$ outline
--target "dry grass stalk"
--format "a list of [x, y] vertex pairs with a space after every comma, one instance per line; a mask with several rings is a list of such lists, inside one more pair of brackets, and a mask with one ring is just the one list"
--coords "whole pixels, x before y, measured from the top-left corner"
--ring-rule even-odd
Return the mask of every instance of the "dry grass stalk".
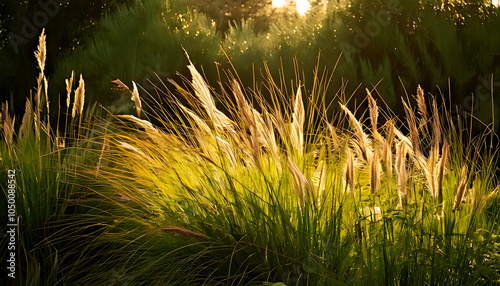
[[240, 86], [236, 80], [232, 80], [232, 88], [241, 117], [243, 121], [247, 128], [251, 129], [254, 124], [254, 119], [252, 115], [253, 113], [251, 109], [252, 109], [247, 102], [242, 91]]
[[368, 102], [370, 115], [370, 118], [372, 126], [372, 131], [374, 134], [378, 133], [377, 123], [378, 115], [378, 107], [376, 101], [372, 96], [369, 90], [367, 89], [366, 88]]
[[247, 144], [249, 144], [253, 153], [254, 160], [258, 161], [260, 157], [261, 147], [265, 147], [269, 151], [270, 151], [275, 159], [279, 160], [278, 148], [274, 134], [274, 129], [270, 120], [265, 121], [260, 113], [248, 104], [240, 87], [237, 81], [233, 79], [232, 88], [237, 104], [242, 124], [242, 130], [247, 130], [249, 131]]
[[320, 161], [319, 161], [318, 165], [311, 180], [316, 190], [317, 190], [318, 204], [319, 205], [321, 204], [321, 200], [325, 187], [326, 167], [323, 160], [322, 160]]
[[336, 128], [331, 124], [328, 124], [329, 132], [330, 130], [330, 135], [331, 143], [333, 144], [333, 148], [336, 149], [340, 148], [340, 142], [339, 138], [337, 134]]
[[291, 141], [293, 148], [300, 157], [303, 153], [304, 138], [303, 137], [303, 130], [305, 119], [305, 114], [300, 87], [297, 91], [294, 103], [294, 110], [292, 116], [291, 134], [290, 135]]
[[412, 109], [408, 107], [408, 106], [403, 100], [403, 103], [407, 117], [407, 119], [410, 131], [410, 138], [412, 143], [413, 151], [416, 156], [419, 156], [421, 153], [419, 136], [417, 127], [415, 115]]
[[33, 110], [32, 103], [30, 99], [26, 99], [25, 109], [25, 113], [24, 113], [20, 129], [19, 130], [19, 135], [20, 137], [24, 137], [27, 133], [31, 131], [31, 123], [33, 119]]
[[217, 140], [219, 147], [222, 152], [223, 155], [230, 161], [231, 165], [235, 166], [237, 162], [236, 155], [234, 150], [229, 142], [218, 136], [217, 135]]
[[222, 131], [225, 129], [229, 131], [234, 132], [233, 127], [233, 122], [223, 113], [217, 109], [209, 88], [202, 76], [201, 76], [192, 63], [188, 67], [192, 75], [192, 87], [194, 88], [195, 94], [198, 98], [200, 100], [201, 104], [206, 111], [211, 121], [215, 126], [217, 130]]
[[397, 175], [398, 183], [397, 189], [399, 198], [399, 203], [396, 209], [401, 209], [405, 207], [407, 203], [407, 189], [406, 187], [408, 176], [406, 168], [406, 157], [408, 153], [408, 145], [404, 141], [400, 141], [396, 146], [396, 171]]
[[433, 137], [434, 139], [432, 144], [436, 149], [440, 147], [439, 146], [441, 141], [441, 128], [440, 119], [437, 106], [437, 101], [434, 97], [432, 105], [433, 111], [433, 123], [432, 121]]
[[101, 150], [101, 154], [100, 154], [96, 168], [95, 176], [96, 178], [99, 176], [99, 172], [102, 165], [102, 160], [105, 152], [108, 151], [109, 151], [110, 147], [109, 146], [109, 140], [107, 136], [105, 136], [103, 140], [103, 146]]
[[[412, 150], [413, 149], [413, 145], [411, 140], [407, 137], [400, 131], [395, 127], [394, 128], [395, 134], [397, 138], [401, 141], [404, 141], [407, 146]], [[409, 151], [411, 150], [406, 150]]]
[[304, 206], [304, 201], [306, 193], [312, 195], [311, 189], [310, 185], [305, 176], [300, 170], [299, 168], [292, 159], [291, 157], [288, 157], [288, 166], [293, 178], [294, 186], [295, 191], [298, 199], [301, 206]]
[[264, 120], [262, 115], [256, 110], [252, 108], [252, 112], [253, 116], [252, 116], [254, 123], [254, 128], [253, 132], [255, 132], [255, 137], [251, 140], [259, 143], [258, 145], [254, 145], [255, 150], [254, 151], [260, 154], [262, 145], [266, 149], [264, 150], [270, 151], [272, 156], [279, 162], [278, 144], [277, 146], [276, 139], [274, 133], [274, 128], [270, 119]]
[[449, 147], [447, 141], [444, 141], [444, 144], [443, 144], [441, 157], [439, 161], [437, 170], [436, 179], [436, 184], [437, 195], [439, 202], [442, 202], [443, 198], [442, 189], [442, 184], [445, 171], [445, 166], [447, 165], [449, 156], [448, 151], [449, 153]]
[[460, 204], [466, 188], [468, 178], [467, 174], [468, 172], [467, 167], [468, 166], [464, 165], [461, 170], [456, 187], [455, 186], [455, 191], [454, 210], [458, 210], [460, 206]]
[[373, 158], [370, 170], [371, 176], [371, 192], [372, 194], [376, 194], [380, 188], [381, 187], [380, 174], [380, 168], [379, 153], [378, 149], [375, 149], [374, 152]]
[[[422, 170], [423, 170], [427, 180], [429, 190], [432, 196], [432, 197], [436, 198], [438, 194], [437, 188], [437, 178], [436, 176], [438, 172], [437, 167], [438, 155], [438, 149], [434, 148], [434, 146], [432, 146], [429, 152], [429, 156]], [[421, 159], [418, 161], [420, 164]]]
[[39, 38], [39, 43], [37, 49], [34, 53], [37, 60], [38, 66], [42, 74], [45, 68], [46, 56], [46, 36], [44, 32], [46, 30], [42, 28], [42, 32]]
[[115, 85], [111, 88], [113, 89], [116, 90], [125, 91], [123, 92], [128, 92], [132, 93], [132, 90], [125, 84], [120, 80], [118, 79], [114, 79], [116, 80], [110, 81]]
[[85, 96], [85, 84], [82, 75], [80, 75], [79, 84], [78, 88], [75, 91], [75, 100], [73, 105], [72, 114], [73, 119], [77, 114], [82, 115], [83, 110], [84, 106]]
[[422, 120], [420, 126], [426, 126], [424, 127], [428, 126], [426, 125], [429, 120], [429, 115], [428, 115], [426, 103], [424, 94], [424, 90], [418, 84], [417, 91], [417, 101], [418, 107]]
[[172, 226], [169, 226], [161, 228], [161, 231], [168, 233], [175, 233], [186, 236], [198, 238], [206, 238], [206, 236], [202, 234], [198, 233], [192, 231], [182, 227]]
[[[46, 103], [47, 111], [47, 115], [48, 117], [50, 113], [49, 104], [48, 87], [48, 82], [46, 77], [44, 77], [44, 88]], [[50, 120], [47, 121], [50, 122]]]
[[352, 151], [349, 147], [346, 150], [346, 163], [344, 172], [343, 172], [345, 184], [345, 192], [349, 191], [354, 197], [354, 181], [355, 183], [354, 156]]
[[392, 178], [392, 147], [395, 135], [394, 128], [394, 124], [392, 120], [390, 120], [387, 124], [386, 138], [383, 147], [383, 154], [382, 154], [385, 167], [387, 173], [387, 177], [390, 181]]
[[3, 132], [5, 137], [4, 138], [7, 144], [8, 147], [13, 146], [13, 138], [14, 130], [15, 116], [13, 119], [10, 115], [8, 109], [8, 103], [6, 100], [6, 102], [2, 104], [1, 112], [2, 114], [3, 122], [2, 126]]
[[71, 94], [74, 78], [74, 71], [72, 71], [70, 78], [65, 80], [66, 86], [67, 95], [66, 102], [67, 109], [68, 111], [71, 101]]
[[138, 117], [140, 117], [140, 114], [142, 109], [142, 105], [138, 90], [136, 85], [134, 81], [132, 81], [133, 85], [133, 89], [131, 99], [135, 103], [135, 107], [137, 114]]
[[353, 128], [354, 130], [354, 134], [357, 140], [357, 144], [362, 151], [363, 155], [363, 156], [368, 163], [371, 162], [372, 156], [372, 151], [370, 148], [371, 145], [367, 135], [364, 133], [362, 127], [360, 123], [348, 108], [342, 104], [340, 104], [341, 107], [348, 116], [350, 124]]
[[152, 123], [146, 120], [141, 119], [132, 115], [118, 115], [119, 118], [123, 118], [131, 121], [135, 123], [139, 126], [145, 129], [145, 130], [148, 135], [154, 139], [155, 138], [160, 135], [158, 129], [154, 127]]
[[201, 132], [200, 136], [206, 136], [204, 135], [210, 134], [211, 129], [210, 128], [203, 119], [202, 119], [192, 111], [180, 103], [178, 106], [182, 109], [183, 112], [189, 116], [192, 125], [194, 125], [196, 131]]

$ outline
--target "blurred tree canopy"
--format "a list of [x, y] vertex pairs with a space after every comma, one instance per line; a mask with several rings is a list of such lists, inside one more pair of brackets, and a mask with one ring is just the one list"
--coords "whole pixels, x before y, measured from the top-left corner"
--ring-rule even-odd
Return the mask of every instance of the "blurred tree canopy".
[[24, 100], [33, 84], [33, 80], [38, 72], [35, 66], [33, 52], [36, 48], [39, 35], [44, 27], [48, 36], [46, 73], [50, 75], [54, 68], [56, 59], [71, 51], [93, 32], [94, 25], [105, 14], [116, 9], [119, 5], [132, 4], [136, 0], [108, 0], [86, 1], [54, 0], [25, 0], [23, 1], [1, 1], [0, 6], [0, 63], [2, 67], [0, 71], [0, 101], [8, 100], [17, 108], [23, 108]]

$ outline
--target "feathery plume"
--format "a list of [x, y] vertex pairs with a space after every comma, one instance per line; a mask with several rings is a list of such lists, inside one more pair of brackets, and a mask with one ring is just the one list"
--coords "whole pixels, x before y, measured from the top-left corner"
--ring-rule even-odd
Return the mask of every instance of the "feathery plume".
[[15, 119], [10, 116], [8, 109], [8, 103], [6, 100], [6, 102], [2, 104], [1, 112], [3, 116], [3, 131], [5, 138], [4, 138], [7, 144], [7, 146], [12, 146], [13, 142], [14, 127]]
[[411, 140], [414, 153], [418, 156], [421, 154], [419, 137], [416, 122], [415, 115], [412, 109], [408, 107], [408, 106], [403, 100], [403, 103], [407, 117], [407, 121], [409, 126], [410, 132], [410, 138]]
[[133, 91], [125, 84], [120, 80], [118, 79], [114, 79], [116, 80], [110, 81], [115, 85], [111, 88], [113, 89], [116, 90], [125, 91], [123, 92], [128, 92], [132, 93]]
[[183, 105], [179, 103], [179, 105], [178, 105], [183, 111], [186, 114], [192, 119], [191, 123], [194, 123], [195, 126], [197, 131], [199, 131], [203, 134], [209, 134], [210, 132], [210, 127], [206, 124], [204, 120], [202, 119], [195, 113]]
[[25, 113], [24, 113], [20, 129], [19, 130], [19, 135], [20, 137], [24, 137], [31, 129], [31, 125], [33, 117], [33, 109], [31, 100], [27, 98], [25, 106]]
[[221, 131], [225, 129], [229, 131], [234, 132], [233, 127], [233, 122], [223, 113], [216, 108], [214, 100], [212, 96], [209, 88], [204, 79], [191, 62], [188, 66], [192, 76], [192, 86], [194, 90], [196, 95], [200, 101], [202, 106], [206, 111], [211, 121], [214, 125], [217, 130]]
[[319, 161], [318, 165], [311, 180], [313, 184], [313, 185], [317, 191], [318, 203], [319, 204], [321, 203], [321, 199], [325, 188], [326, 165], [325, 165], [323, 160], [322, 160], [320, 161]]
[[395, 135], [394, 128], [394, 124], [392, 120], [389, 120], [387, 124], [386, 138], [383, 147], [383, 154], [382, 154], [385, 167], [389, 181], [392, 177], [392, 148]]
[[434, 98], [432, 103], [433, 115], [432, 114], [433, 120], [432, 124], [433, 130], [433, 136], [434, 140], [432, 144], [436, 149], [439, 148], [439, 145], [441, 141], [441, 128], [439, 115], [437, 105], [437, 100]]
[[464, 165], [461, 170], [455, 190], [454, 211], [459, 209], [460, 204], [466, 188], [468, 176], [467, 178], [467, 167], [468, 166]]
[[254, 125], [251, 108], [248, 104], [246, 100], [239, 84], [236, 80], [232, 80], [232, 89], [237, 103], [238, 109], [239, 110], [244, 123], [245, 123], [246, 127], [250, 128]]
[[438, 164], [436, 179], [436, 183], [437, 183], [436, 189], [438, 193], [437, 195], [439, 202], [442, 202], [443, 198], [442, 189], [442, 183], [446, 165], [448, 160], [448, 156], [449, 148], [447, 141], [444, 141], [444, 143], [442, 149], [442, 154], [440, 160]]
[[354, 175], [355, 177], [354, 170], [354, 158], [352, 150], [348, 147], [346, 150], [346, 155], [347, 155], [345, 168], [344, 173], [345, 187], [345, 191], [350, 191], [353, 195], [354, 197]]
[[372, 96], [370, 92], [367, 87], [366, 91], [367, 93], [368, 104], [369, 106], [370, 118], [372, 126], [372, 132], [375, 133], [373, 134], [378, 133], [377, 123], [378, 113], [378, 107], [376, 101]]
[[85, 98], [85, 84], [82, 75], [80, 75], [79, 84], [78, 88], [75, 91], [75, 100], [73, 105], [72, 114], [73, 119], [77, 114], [81, 115], [83, 111], [84, 104]]
[[67, 95], [66, 102], [67, 109], [69, 109], [70, 104], [71, 100], [71, 93], [73, 84], [74, 76], [74, 71], [72, 71], [70, 78], [65, 80], [66, 86]]
[[229, 161], [233, 166], [235, 165], [237, 161], [236, 156], [234, 150], [229, 142], [218, 136], [217, 135], [217, 140], [219, 147], [222, 152], [222, 153]]
[[304, 205], [304, 200], [306, 192], [311, 195], [311, 188], [309, 183], [304, 175], [300, 170], [299, 168], [292, 159], [291, 157], [288, 157], [288, 166], [293, 178], [294, 186], [297, 196], [301, 206], [303, 207]]
[[396, 146], [396, 172], [398, 180], [398, 184], [397, 188], [399, 199], [399, 203], [396, 209], [402, 209], [407, 203], [407, 194], [406, 185], [408, 177], [406, 166], [406, 158], [408, 151], [408, 145], [404, 141], [400, 141]]
[[297, 91], [294, 103], [294, 110], [292, 116], [292, 126], [291, 124], [292, 131], [290, 135], [291, 139], [291, 143], [293, 144], [293, 147], [298, 155], [301, 156], [303, 151], [303, 127], [305, 119], [304, 109], [300, 87]]
[[437, 180], [436, 176], [438, 172], [437, 169], [438, 152], [440, 151], [433, 146], [431, 146], [429, 154], [429, 156], [426, 163], [422, 169], [423, 170], [426, 177], [428, 183], [428, 187], [432, 197], [436, 198], [438, 194], [437, 187]]
[[381, 184], [380, 179], [380, 168], [379, 153], [378, 149], [375, 149], [370, 170], [371, 176], [371, 192], [372, 194], [376, 194], [380, 188]]
[[359, 122], [348, 108], [342, 104], [340, 104], [341, 107], [343, 111], [347, 114], [349, 118], [350, 124], [354, 130], [354, 133], [358, 141], [357, 143], [362, 151], [364, 157], [367, 162], [371, 162], [372, 156], [372, 152], [370, 149], [370, 142], [367, 135], [364, 133], [361, 125]]
[[336, 129], [332, 124], [328, 124], [328, 128], [329, 127], [331, 141], [333, 145], [333, 148], [336, 149], [340, 147], [340, 141], [338, 137]]
[[42, 32], [39, 38], [39, 43], [37, 49], [34, 53], [37, 60], [38, 66], [41, 72], [43, 72], [45, 68], [46, 54], [46, 36], [44, 32], [46, 30], [42, 28]]
[[133, 89], [131, 99], [135, 103], [135, 107], [137, 114], [138, 117], [140, 117], [140, 114], [142, 107], [141, 99], [140, 99], [138, 90], [136, 85], [134, 81], [132, 81], [133, 85]]
[[146, 133], [151, 136], [156, 135], [160, 134], [159, 133], [158, 129], [156, 129], [150, 121], [144, 120], [139, 118], [132, 115], [118, 115], [119, 118], [123, 118], [131, 121], [135, 123], [146, 130]]
[[420, 126], [426, 126], [424, 127], [428, 126], [426, 125], [429, 120], [429, 116], [427, 110], [427, 108], [424, 95], [424, 90], [418, 84], [417, 91], [417, 102], [420, 115], [422, 120]]

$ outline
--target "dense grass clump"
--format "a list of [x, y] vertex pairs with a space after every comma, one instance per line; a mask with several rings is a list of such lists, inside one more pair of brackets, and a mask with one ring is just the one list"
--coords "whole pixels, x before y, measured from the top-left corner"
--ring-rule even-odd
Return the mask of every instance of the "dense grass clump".
[[[39, 265], [39, 257], [52, 258], [45, 263], [55, 266], [52, 273], [26, 269], [26, 284], [37, 283], [79, 285], [270, 285], [490, 285], [500, 282], [498, 182], [496, 175], [498, 156], [492, 144], [496, 138], [493, 132], [472, 138], [462, 118], [451, 120], [447, 108], [418, 86], [415, 98], [402, 101], [407, 116], [404, 121], [379, 108], [371, 90], [366, 90], [366, 112], [352, 107], [342, 88], [335, 94], [340, 104], [332, 107], [325, 99], [332, 76], [315, 71], [311, 84], [305, 76], [287, 88], [285, 81], [275, 82], [269, 70], [265, 78], [266, 98], [259, 89], [246, 89], [230, 74], [217, 95], [192, 63], [188, 67], [191, 77], [181, 82], [170, 80], [176, 91], [164, 91], [159, 97], [141, 98], [136, 83], [131, 88], [119, 80], [114, 81], [116, 87], [131, 95], [135, 106], [135, 115], [98, 115], [83, 117], [85, 86], [81, 78], [76, 89], [72, 112], [67, 108], [68, 123], [63, 136], [41, 120], [43, 104], [40, 96], [46, 88], [42, 64], [34, 108], [27, 108], [25, 121], [33, 128], [23, 127], [15, 137], [13, 121], [4, 109], [2, 161], [18, 170], [21, 175], [18, 217], [34, 219], [20, 226], [21, 240], [29, 264]], [[33, 156], [22, 160], [15, 153], [31, 147]], [[56, 236], [36, 233], [54, 224]], [[67, 82], [68, 101], [73, 91], [72, 76]], [[39, 63], [43, 61], [43, 47], [37, 53]], [[334, 110], [334, 117], [328, 117], [328, 110]], [[147, 104], [153, 112], [143, 112]], [[47, 240], [52, 248], [42, 247]]]
[[[428, 95], [419, 87], [415, 98], [419, 116], [409, 102], [404, 103], [408, 119], [404, 123], [387, 113], [379, 124], [379, 110], [371, 92], [367, 90], [370, 124], [364, 124], [344, 103], [333, 120], [326, 117], [327, 104], [323, 101], [330, 77], [315, 75], [312, 91], [297, 84], [289, 94], [268, 76], [267, 88], [272, 97], [270, 103], [257, 91], [243, 89], [237, 80], [230, 79], [222, 94], [215, 95], [192, 64], [188, 67], [192, 77], [187, 87], [171, 81], [177, 88], [176, 93], [167, 92], [162, 100], [173, 113], [164, 113], [159, 106], [156, 114], [143, 115], [143, 119], [132, 115], [118, 116], [103, 136], [98, 179], [89, 186], [99, 198], [92, 199], [96, 221], [107, 225], [95, 243], [104, 245], [113, 256], [91, 271], [121, 267], [132, 281], [172, 285], [199, 284], [267, 285], [266, 283], [284, 282], [288, 285], [365, 285], [434, 284], [486, 285], [499, 282], [498, 259], [490, 250], [498, 248], [498, 183], [495, 177], [497, 151], [488, 148], [488, 137], [469, 138], [446, 117], [447, 110], [438, 108], [437, 99]], [[95, 166], [82, 169], [87, 176], [96, 172]], [[157, 127], [148, 120], [149, 115], [162, 123]]]

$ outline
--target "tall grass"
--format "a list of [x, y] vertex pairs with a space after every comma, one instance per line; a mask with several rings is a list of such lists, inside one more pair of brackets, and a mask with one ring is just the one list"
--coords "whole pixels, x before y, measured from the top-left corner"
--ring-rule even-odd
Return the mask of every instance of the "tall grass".
[[[40, 70], [34, 102], [30, 99], [18, 134], [5, 104], [2, 110], [2, 163], [17, 170], [18, 198], [17, 204], [19, 231], [20, 284], [43, 285], [288, 285], [493, 285], [500, 282], [498, 183], [496, 175], [498, 155], [492, 145], [496, 135], [492, 132], [473, 138], [464, 119], [452, 120], [446, 107], [419, 87], [415, 98], [404, 101], [406, 120], [402, 121], [377, 105], [373, 90], [367, 90], [367, 112], [349, 102], [343, 85], [336, 94], [339, 105], [325, 101], [332, 75], [316, 72], [310, 85], [306, 77], [297, 76], [289, 87], [282, 75], [279, 83], [266, 68], [265, 90], [247, 89], [229, 73], [226, 79], [220, 79], [220, 94], [216, 94], [191, 62], [188, 68], [191, 77], [180, 82], [170, 81], [176, 91], [163, 91], [161, 98], [141, 95], [134, 81], [132, 89], [119, 80], [113, 82], [132, 96], [130, 105], [136, 107], [137, 115], [101, 115], [93, 108], [84, 115], [85, 83], [81, 76], [73, 94], [73, 74], [67, 81], [67, 101], [74, 97], [73, 108], [66, 107], [64, 127], [49, 127], [47, 94], [48, 85], [41, 65], [45, 38], [42, 34], [37, 54]], [[153, 113], [141, 109], [148, 104]], [[335, 110], [332, 119], [326, 115]]]
[[[3, 281], [12, 285], [55, 285], [64, 280], [65, 272], [63, 265], [70, 265], [73, 258], [68, 259], [69, 250], [74, 243], [68, 236], [75, 232], [76, 220], [68, 215], [75, 213], [75, 204], [71, 201], [80, 187], [70, 183], [76, 165], [83, 164], [90, 159], [89, 149], [92, 132], [80, 132], [87, 123], [91, 123], [90, 117], [82, 120], [85, 115], [83, 111], [84, 101], [84, 83], [82, 78], [75, 94], [72, 121], [64, 126], [50, 126], [50, 111], [51, 103], [48, 99], [48, 82], [44, 72], [46, 56], [46, 35], [42, 31], [35, 57], [40, 71], [35, 89], [31, 94], [36, 95], [26, 99], [25, 112], [19, 125], [16, 125], [16, 118], [10, 114], [8, 101], [2, 104], [2, 118], [0, 150], [1, 169], [0, 169], [2, 196], [0, 209], [2, 214], [7, 214], [7, 173], [9, 169], [16, 170], [16, 221], [17, 225], [16, 256], [17, 262], [15, 279], [7, 279], [6, 269], [2, 268]], [[68, 108], [73, 92], [73, 77], [67, 81], [68, 95]], [[2, 239], [2, 256], [7, 253], [7, 240]], [[94, 108], [90, 108], [88, 113], [98, 115]]]
[[[353, 111], [345, 100], [334, 118], [327, 118], [328, 105], [323, 101], [331, 76], [316, 74], [310, 91], [296, 81], [289, 94], [268, 72], [266, 89], [273, 96], [268, 102], [258, 90], [244, 89], [238, 81], [229, 76], [227, 85], [222, 85], [223, 94], [215, 94], [194, 66], [190, 64], [191, 79], [184, 79], [184, 84], [171, 81], [176, 88], [175, 92], [166, 91], [162, 102], [172, 113], [164, 112], [159, 104], [155, 114], [145, 114], [144, 118], [154, 118], [158, 125], [132, 115], [116, 116], [102, 136], [97, 180], [88, 180], [97, 172], [94, 166], [85, 166], [79, 178], [89, 183], [95, 195], [84, 204], [92, 206], [89, 212], [96, 225], [103, 225], [92, 244], [100, 253], [89, 252], [88, 261], [97, 261], [88, 272], [84, 283], [96, 283], [106, 278], [109, 271], [120, 269], [120, 278], [131, 283], [162, 285], [264, 285], [281, 282], [291, 285], [420, 285], [428, 284], [489, 285], [499, 282], [498, 256], [491, 251], [498, 248], [498, 182], [495, 178], [497, 151], [485, 147], [492, 133], [464, 141], [465, 127], [454, 126], [445, 107], [438, 108], [437, 99], [418, 88], [416, 97], [404, 103], [408, 122], [402, 122], [385, 111], [381, 123], [376, 101], [367, 89], [371, 127], [359, 118], [360, 109]], [[346, 96], [339, 90], [340, 100]], [[418, 113], [411, 104], [416, 102]]]

